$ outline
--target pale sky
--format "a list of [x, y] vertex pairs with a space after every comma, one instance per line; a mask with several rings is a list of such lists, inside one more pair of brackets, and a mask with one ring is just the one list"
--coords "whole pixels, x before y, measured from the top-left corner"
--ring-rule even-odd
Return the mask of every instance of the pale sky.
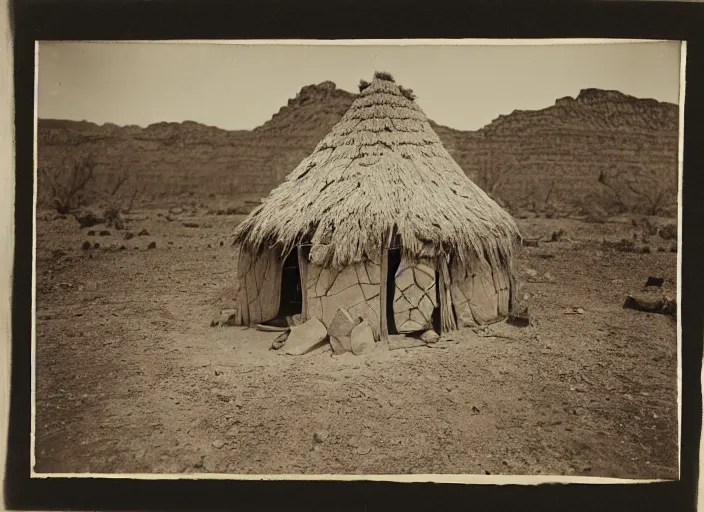
[[158, 122], [179, 122], [189, 120], [227, 129], [251, 129], [266, 122], [304, 86], [331, 80], [340, 88], [356, 93], [359, 79], [371, 80], [375, 70], [390, 71], [398, 83], [415, 91], [420, 108], [437, 123], [458, 129], [475, 130], [514, 110], [534, 110], [552, 106], [557, 98], [576, 95], [584, 88], [615, 89], [634, 96], [679, 103], [680, 47], [679, 42], [624, 43], [538, 46], [414, 46], [242, 45], [163, 43], [44, 42], [39, 44], [38, 87], [38, 117], [145, 126]]

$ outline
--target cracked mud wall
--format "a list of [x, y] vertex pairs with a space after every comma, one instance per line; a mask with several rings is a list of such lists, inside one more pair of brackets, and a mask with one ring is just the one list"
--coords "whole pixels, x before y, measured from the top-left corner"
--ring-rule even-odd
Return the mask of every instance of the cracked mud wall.
[[281, 284], [283, 260], [279, 251], [275, 250], [269, 250], [255, 256], [245, 248], [241, 248], [238, 266], [238, 271], [240, 283], [240, 306], [241, 324], [245, 324], [265, 322], [276, 317], [280, 306]]
[[469, 267], [465, 267], [454, 262], [451, 268], [451, 296], [456, 316], [458, 327], [469, 327], [496, 322], [508, 316], [509, 311], [510, 281], [507, 269], [500, 267], [493, 268], [485, 258], [479, 258]]
[[422, 331], [432, 328], [432, 314], [437, 304], [436, 285], [436, 265], [434, 261], [425, 259], [419, 262], [412, 262], [402, 258], [395, 276], [395, 285], [393, 311], [396, 330], [400, 333], [410, 333]]
[[324, 267], [309, 263], [307, 269], [307, 277], [306, 288], [308, 309], [307, 314], [308, 318], [316, 317], [328, 328], [340, 307], [345, 308], [353, 318], [361, 317], [367, 320], [372, 328], [376, 340], [379, 340], [380, 318], [380, 266], [378, 262], [366, 261], [339, 269]]

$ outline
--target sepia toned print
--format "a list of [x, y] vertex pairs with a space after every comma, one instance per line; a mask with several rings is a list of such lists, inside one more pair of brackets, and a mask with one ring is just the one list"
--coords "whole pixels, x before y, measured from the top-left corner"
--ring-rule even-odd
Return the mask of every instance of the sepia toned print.
[[[412, 474], [548, 475], [656, 479], [678, 479], [677, 301], [679, 80], [652, 81], [652, 97], [634, 95], [641, 82], [622, 77], [655, 71], [639, 64], [651, 57], [678, 79], [680, 46], [675, 42], [561, 47], [333, 47], [277, 48], [180, 44], [40, 43], [38, 74], [34, 472], [42, 476], [68, 473], [389, 475]], [[252, 55], [270, 55], [271, 67], [298, 59], [302, 69], [295, 78], [240, 75], [240, 80], [262, 85], [261, 104], [270, 104], [289, 79], [300, 83], [283, 106], [256, 125], [258, 98], [222, 95], [215, 106], [201, 90], [177, 86], [188, 109], [148, 95], [156, 70], [195, 81], [164, 54], [225, 56], [231, 66], [262, 66]], [[511, 84], [511, 94], [487, 93], [488, 79], [463, 78], [456, 68], [484, 62], [484, 74], [520, 75], [527, 57], [559, 74]], [[141, 66], [145, 77], [129, 93], [100, 79], [96, 67], [123, 71]], [[210, 126], [226, 108], [243, 126]], [[636, 63], [629, 71], [601, 61], [610, 53]], [[542, 107], [525, 107], [544, 98], [538, 79], [558, 94]], [[492, 118], [483, 126], [466, 119], [474, 105]], [[450, 62], [435, 82], [423, 76], [423, 62], [436, 71]], [[90, 119], [60, 118], [67, 110], [96, 113]], [[588, 67], [594, 79], [571, 76], [570, 67]], [[86, 73], [65, 85], [68, 68]], [[436, 120], [435, 113], [462, 125], [449, 127]], [[131, 111], [134, 122], [117, 124], [105, 118], [124, 119]], [[351, 87], [352, 68], [366, 70]], [[321, 67], [331, 79], [303, 81], [319, 75]], [[622, 83], [625, 91], [593, 85]], [[321, 66], [338, 54], [338, 66]], [[139, 65], [124, 55], [142, 56]]]

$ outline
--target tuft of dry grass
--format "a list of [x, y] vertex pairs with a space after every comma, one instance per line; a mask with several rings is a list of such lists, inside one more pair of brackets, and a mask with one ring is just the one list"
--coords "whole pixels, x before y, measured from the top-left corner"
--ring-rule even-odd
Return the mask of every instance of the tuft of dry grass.
[[236, 229], [233, 237], [235, 243], [247, 245], [256, 252], [279, 244], [285, 255], [298, 244], [312, 244], [311, 259], [314, 263], [338, 268], [367, 259], [377, 259], [380, 253], [383, 236], [395, 232], [400, 238], [405, 257], [412, 259], [436, 257], [445, 253], [467, 266], [477, 259], [486, 259], [494, 267], [510, 267], [515, 244], [521, 236], [512, 217], [467, 177], [445, 148], [418, 105], [404, 94], [388, 73], [376, 73], [373, 82], [363, 90], [339, 123], [319, 143], [312, 154], [302, 161]]

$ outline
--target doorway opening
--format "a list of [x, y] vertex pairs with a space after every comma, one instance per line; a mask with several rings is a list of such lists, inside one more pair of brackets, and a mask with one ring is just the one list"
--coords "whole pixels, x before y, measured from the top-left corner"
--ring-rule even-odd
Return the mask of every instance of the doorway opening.
[[388, 334], [391, 335], [399, 334], [395, 323], [394, 312], [394, 298], [396, 286], [395, 277], [401, 262], [401, 252], [400, 248], [390, 248], [388, 251], [388, 260], [386, 286], [386, 310]]
[[277, 318], [283, 319], [287, 316], [291, 316], [302, 313], [302, 294], [299, 263], [298, 260], [298, 252], [295, 247], [285, 259], [282, 270], [280, 302]]

